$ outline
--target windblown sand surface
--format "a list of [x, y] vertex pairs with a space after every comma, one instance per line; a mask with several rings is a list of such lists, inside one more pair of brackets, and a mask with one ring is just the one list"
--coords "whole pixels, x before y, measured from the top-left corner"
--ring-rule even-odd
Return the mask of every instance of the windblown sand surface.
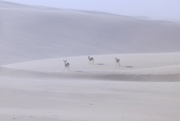
[[0, 50], [1, 59], [0, 60], [0, 64], [7, 64], [11, 63], [27, 61], [32, 60], [53, 58], [62, 57], [78, 56], [85, 55], [124, 53], [153, 53], [176, 52], [180, 51], [179, 44], [180, 46], [180, 24], [168, 21], [152, 20], [147, 19], [145, 20], [132, 17], [116, 15], [98, 13], [87, 11], [82, 11], [68, 10], [47, 8], [43, 8], [35, 6], [26, 6], [3, 2], [4, 1], [0, 1], [0, 35], [1, 39]]
[[[145, 81], [179, 81], [180, 73], [180, 53], [160, 53], [158, 54], [131, 54], [101, 55], [97, 55], [93, 56], [95, 61], [94, 64], [89, 63], [87, 56], [83, 56], [71, 57], [51, 59], [45, 60], [33, 61], [2, 66], [5, 74], [7, 74], [6, 76], [13, 76], [27, 77], [25, 76], [33, 77], [35, 76], [40, 77], [61, 78], [85, 79], [93, 79], [110, 80], [114, 80]], [[65, 68], [63, 60], [67, 60], [70, 64], [70, 69]], [[120, 67], [116, 63], [114, 57], [120, 58]], [[14, 75], [15, 72], [18, 75]]]
[[[47, 121], [51, 120], [56, 121], [110, 121], [110, 120], [117, 121], [121, 120], [130, 121], [134, 120], [137, 121], [171, 121], [169, 120], [178, 121], [179, 119], [179, 114], [180, 108], [179, 104], [180, 98], [179, 92], [180, 82], [179, 84], [180, 72], [180, 53], [169, 53], [165, 54], [140, 54], [106, 55], [99, 55], [93, 56], [95, 60], [95, 64], [89, 64], [86, 56], [76, 57], [70, 57], [66, 58], [70, 63], [70, 70], [64, 69], [63, 62], [63, 58], [43, 60], [7, 65], [1, 67], [0, 76], [1, 83], [0, 102], [1, 102], [0, 119], [4, 121], [18, 120], [19, 121], [32, 121], [36, 120], [41, 121]], [[116, 67], [114, 56], [122, 58], [120, 66]]]
[[[180, 85], [179, 81], [180, 77], [180, 51], [179, 47], [180, 43], [180, 26], [173, 22], [149, 20], [143, 20], [131, 17], [82, 11], [66, 10], [21, 5], [2, 1], [0, 1], [0, 65], [0, 121], [95, 121], [179, 121], [180, 117]], [[63, 60], [67, 60], [70, 64], [70, 69], [64, 68], [64, 64]], [[88, 56], [94, 57], [94, 64], [88, 62]], [[115, 62], [115, 57], [120, 58], [120, 67]]]

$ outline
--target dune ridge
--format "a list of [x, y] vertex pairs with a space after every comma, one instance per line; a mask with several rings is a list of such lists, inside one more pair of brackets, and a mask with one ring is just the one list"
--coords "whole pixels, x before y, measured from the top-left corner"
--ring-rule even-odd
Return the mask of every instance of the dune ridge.
[[[71, 57], [66, 58], [70, 64], [70, 70], [66, 69], [63, 62], [64, 58], [59, 58], [44, 60], [33, 61], [21, 63], [5, 65], [1, 69], [1, 74], [4, 70], [10, 76], [14, 75], [15, 76], [24, 77], [28, 76], [29, 77], [46, 78], [51, 77], [49, 78], [82, 79], [110, 80], [129, 81], [179, 81], [180, 73], [180, 53], [167, 53], [169, 54], [160, 53], [158, 54], [132, 54], [98, 55], [94, 55], [95, 63], [93, 64], [88, 62], [87, 56], [83, 56]], [[120, 57], [120, 66], [117, 68], [114, 57]], [[163, 60], [159, 60], [160, 57]]]
[[87, 55], [102, 54], [123, 53], [139, 53], [176, 52], [180, 51], [179, 47], [180, 41], [179, 42], [180, 36], [180, 26], [178, 23], [162, 20], [145, 20], [127, 16], [115, 15], [101, 13], [97, 14], [92, 12], [85, 12], [76, 10], [72, 10], [44, 8], [36, 6], [29, 6], [29, 7], [21, 5], [11, 4], [7, 2], [0, 1], [0, 27], [1, 25], [0, 32], [1, 39], [0, 50], [1, 54], [0, 64], [5, 64], [14, 63], [33, 60], [53, 58], [62, 57], [74, 56]]
[[[179, 121], [180, 117], [179, 113], [180, 111], [179, 103], [180, 99], [180, 85], [179, 81], [180, 77], [180, 33], [180, 25], [176, 23], [167, 21], [143, 19], [132, 17], [90, 11], [72, 10], [58, 9], [35, 6], [29, 6], [11, 3], [0, 0], [0, 96], [0, 121], [74, 121], [170, 121]], [[70, 64], [70, 70], [64, 68], [64, 64], [63, 60], [67, 60]], [[88, 56], [94, 57], [94, 64], [88, 62]], [[115, 62], [115, 57], [120, 59], [120, 67]]]

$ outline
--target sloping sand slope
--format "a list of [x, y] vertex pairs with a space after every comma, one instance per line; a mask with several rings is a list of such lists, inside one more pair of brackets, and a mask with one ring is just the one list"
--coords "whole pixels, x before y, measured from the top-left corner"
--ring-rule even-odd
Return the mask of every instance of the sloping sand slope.
[[[66, 10], [48, 8], [44, 7], [28, 6], [5, 2], [0, 0], [0, 96], [0, 121], [179, 121], [180, 117], [180, 108], [179, 104], [180, 100], [180, 47], [180, 26], [176, 23], [164, 21], [144, 20], [131, 17], [123, 16], [82, 11]], [[67, 60], [70, 64], [70, 70], [64, 68], [63, 60]], [[88, 61], [88, 55], [94, 57], [95, 63], [91, 65]], [[114, 57], [120, 58], [120, 67], [116, 65]], [[152, 52], [148, 54], [136, 54], [140, 52]], [[127, 54], [130, 52], [135, 54]]]
[[[17, 73], [19, 72], [18, 76], [24, 76], [21, 74], [24, 70], [25, 71], [24, 73], [30, 76], [39, 75], [44, 75], [44, 77], [50, 76], [56, 78], [69, 78], [95, 79], [112, 80], [120, 80], [143, 81], [179, 81], [180, 73], [180, 53], [166, 53], [162, 54], [133, 54], [101, 55], [97, 55], [93, 56], [95, 60], [94, 64], [89, 63], [88, 60], [87, 56], [80, 56], [75, 57], [61, 58], [45, 60], [41, 60], [37, 61], [27, 62], [16, 64], [5, 65], [3, 70], [7, 70], [4, 68], [7, 68], [12, 71], [7, 74], [12, 75], [14, 74], [13, 72]], [[67, 59], [70, 64], [70, 69], [69, 71], [66, 67], [65, 69], [64, 66], [63, 60]], [[115, 62], [115, 61], [114, 57], [118, 57], [120, 60], [120, 65], [119, 68]]]
[[[121, 120], [130, 121], [179, 121], [179, 113], [180, 109], [179, 104], [180, 98], [180, 85], [179, 81], [180, 73], [180, 53], [167, 53], [165, 54], [132, 54], [100, 55], [93, 56], [95, 60], [95, 64], [89, 64], [88, 61], [87, 56], [62, 58], [34, 61], [8, 65], [5, 65], [0, 68], [0, 114], [0, 120], [7, 121], [17, 120], [20, 121], [32, 121], [36, 120], [41, 121], [109, 121], [117, 121]], [[71, 64], [70, 71], [64, 70], [63, 59], [67, 59]], [[121, 67], [116, 67], [114, 57], [118, 57], [121, 58]]]
[[167, 21], [149, 20], [137, 19], [139, 18], [125, 16], [106, 14], [101, 13], [97, 14], [93, 12], [87, 12], [71, 10], [64, 10], [58, 9], [44, 8], [32, 6], [25, 6], [17, 4], [12, 4], [0, 1], [0, 34], [1, 38], [0, 43], [0, 64], [5, 64], [10, 63], [27, 61], [37, 59], [44, 59], [62, 57], [66, 56], [84, 55], [101, 54], [124, 53], [167, 52], [176, 52], [180, 51], [179, 47], [180, 43], [180, 26], [179, 24]]

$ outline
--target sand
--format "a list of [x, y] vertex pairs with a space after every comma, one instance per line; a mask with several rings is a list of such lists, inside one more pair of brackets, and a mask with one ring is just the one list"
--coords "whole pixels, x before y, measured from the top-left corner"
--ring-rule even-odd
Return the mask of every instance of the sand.
[[[0, 36], [1, 34], [0, 46], [0, 120], [5, 121], [100, 121], [179, 121], [180, 117], [180, 108], [179, 104], [180, 98], [180, 50], [178, 46], [180, 37], [179, 34], [180, 28], [178, 24], [172, 22], [149, 20], [143, 20], [125, 16], [106, 14], [96, 14], [89, 12], [70, 10], [55, 9], [35, 6], [28, 6], [0, 1]], [[65, 68], [63, 60], [67, 60], [70, 64], [69, 69]], [[88, 61], [88, 56], [94, 57], [94, 64]], [[119, 66], [115, 61], [115, 57], [120, 59]]]

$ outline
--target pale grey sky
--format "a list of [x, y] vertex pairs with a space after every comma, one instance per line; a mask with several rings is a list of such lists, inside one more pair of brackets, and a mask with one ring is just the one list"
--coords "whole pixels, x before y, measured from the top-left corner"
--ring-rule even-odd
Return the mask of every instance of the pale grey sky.
[[89, 10], [105, 12], [122, 15], [135, 16], [143, 17], [147, 17], [151, 19], [158, 19], [171, 20], [175, 20], [180, 21], [180, 13], [179, 15], [180, 9], [180, 0], [5, 0], [8, 1], [14, 2], [31, 5], [36, 5], [52, 7], [59, 8], [73, 9], [82, 10]]

